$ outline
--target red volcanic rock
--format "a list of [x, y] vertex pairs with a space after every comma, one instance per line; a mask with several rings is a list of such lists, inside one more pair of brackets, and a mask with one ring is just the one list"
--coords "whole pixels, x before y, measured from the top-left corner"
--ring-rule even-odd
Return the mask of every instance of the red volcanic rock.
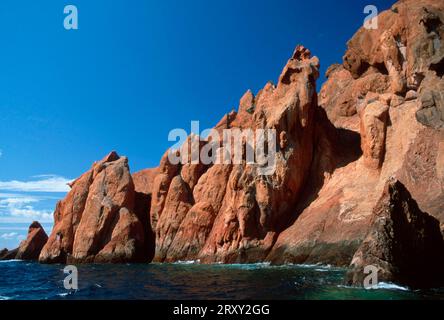
[[[380, 13], [377, 30], [360, 29], [349, 42], [343, 63], [330, 67], [318, 99], [315, 82], [318, 77], [319, 61], [304, 47], [298, 46], [283, 69], [276, 86], [269, 81], [256, 95], [248, 90], [239, 101], [239, 110], [227, 113], [214, 128], [222, 138], [223, 130], [276, 129], [276, 146], [268, 145], [267, 152], [276, 151], [270, 175], [260, 173], [264, 165], [247, 162], [245, 149], [251, 147], [244, 137], [239, 141], [243, 147], [241, 162], [234, 164], [213, 164], [191, 163], [191, 155], [184, 152], [198, 137], [191, 135], [180, 150], [170, 150], [165, 153], [158, 168], [144, 170], [130, 176], [127, 161], [112, 153], [73, 183], [71, 192], [56, 206], [54, 229], [40, 255], [42, 262], [78, 261], [83, 262], [116, 262], [150, 260], [169, 262], [181, 260], [199, 260], [204, 263], [220, 262], [224, 263], [269, 261], [273, 263], [328, 263], [348, 267], [354, 256], [352, 284], [361, 280], [357, 274], [364, 263], [378, 261], [382, 254], [387, 263], [381, 266], [388, 276], [383, 279], [410, 283], [404, 277], [412, 271], [404, 266], [410, 262], [426, 273], [421, 265], [398, 254], [400, 244], [409, 252], [418, 253], [427, 261], [435, 264], [429, 246], [440, 248], [442, 240], [436, 233], [444, 232], [444, 195], [443, 76], [444, 2], [429, 0], [404, 0], [394, 5], [395, 9]], [[211, 137], [198, 142], [199, 151], [214, 145], [215, 159], [233, 159], [229, 149]], [[438, 271], [434, 270], [412, 285], [430, 284]], [[182, 158], [186, 163], [170, 163], [168, 153]], [[400, 182], [387, 186], [389, 177], [394, 177]]]
[[319, 104], [324, 107], [331, 121], [340, 126], [357, 131], [359, 121], [352, 117], [357, 113], [357, 104], [366, 97], [367, 93], [372, 92], [377, 94], [381, 94], [387, 91], [389, 84], [389, 77], [376, 71], [369, 72], [358, 79], [354, 79], [348, 70], [341, 65], [334, 65], [331, 69], [327, 70], [328, 79], [321, 89], [319, 99]]
[[193, 204], [193, 201], [190, 189], [181, 176], [177, 175], [172, 179], [161, 215], [157, 223], [155, 231], [156, 237], [156, 244], [155, 261], [163, 261], [165, 258], [170, 245], [174, 239], [176, 233], [182, 221]]
[[141, 193], [148, 195], [151, 195], [152, 193], [153, 184], [155, 176], [159, 173], [159, 168], [151, 168], [149, 169], [145, 169], [140, 171], [133, 174], [132, 173], [132, 177], [135, 187], [135, 191]]
[[[360, 30], [351, 41], [342, 65], [333, 65], [327, 72], [328, 79], [321, 90], [319, 103], [326, 112], [326, 116], [317, 106], [313, 80], [317, 77], [318, 62], [304, 47], [298, 47], [284, 68], [277, 84], [268, 83], [256, 96], [248, 90], [241, 99], [238, 112], [230, 112], [214, 127], [220, 134], [223, 129], [244, 128], [276, 128], [279, 146], [276, 161], [276, 172], [270, 176], [257, 175], [254, 166], [243, 164], [234, 165], [222, 175], [209, 180], [208, 176], [216, 166], [211, 167], [204, 173], [189, 173], [189, 169], [171, 166], [170, 174], [159, 174], [155, 179], [158, 185], [153, 193], [158, 196], [160, 205], [151, 209], [151, 219], [169, 212], [162, 220], [161, 229], [156, 228], [158, 261], [194, 260], [199, 259], [203, 262], [249, 262], [267, 260], [277, 263], [292, 262], [296, 263], [321, 262], [347, 266], [367, 234], [374, 210], [385, 183], [390, 176], [396, 176], [408, 186], [421, 208], [426, 207], [432, 215], [443, 221], [441, 217], [443, 198], [440, 142], [442, 137], [440, 132], [424, 128], [423, 123], [434, 128], [439, 121], [440, 98], [434, 92], [439, 92], [439, 62], [433, 54], [416, 54], [423, 45], [431, 45], [430, 34], [419, 22], [424, 16], [423, 5], [436, 12], [436, 2], [424, 0], [419, 2], [405, 1], [400, 3], [397, 10], [381, 13], [379, 30]], [[210, 200], [198, 196], [203, 187], [209, 190], [219, 190], [219, 196]], [[170, 185], [175, 175], [193, 182], [176, 184], [171, 190]], [[172, 214], [170, 209], [163, 211], [166, 198], [174, 200], [168, 206], [182, 208]], [[182, 195], [180, 200], [169, 193], [174, 190]], [[411, 92], [405, 97], [408, 89], [418, 93], [418, 99], [409, 99], [416, 94]], [[404, 19], [408, 8], [412, 8], [411, 18]], [[407, 172], [413, 168], [417, 174], [413, 177]], [[425, 188], [427, 181], [433, 181], [432, 186]], [[431, 139], [425, 143], [425, 131]], [[416, 59], [423, 64], [411, 63]]]
[[34, 221], [30, 226], [28, 232], [27, 238], [20, 243], [19, 249], [16, 256], [16, 259], [25, 260], [38, 260], [41, 251], [48, 239], [48, 237], [42, 226], [38, 222]]
[[[322, 124], [315, 136], [315, 151], [309, 180], [321, 181], [317, 187], [307, 186], [303, 199], [295, 207], [293, 220], [280, 234], [267, 259], [275, 263], [328, 263], [345, 266], [349, 264], [355, 252], [365, 238], [374, 215], [374, 209], [389, 177], [394, 176], [405, 185], [416, 200], [420, 209], [426, 211], [439, 220], [443, 231], [444, 221], [443, 213], [444, 194], [442, 168], [443, 160], [441, 144], [443, 137], [443, 131], [435, 129], [439, 127], [440, 115], [436, 110], [440, 109], [439, 89], [443, 82], [433, 70], [433, 64], [441, 54], [442, 46], [426, 52], [423, 48], [434, 48], [434, 32], [442, 38], [442, 15], [444, 3], [424, 0], [420, 1], [404, 1], [396, 4], [398, 13], [388, 11], [379, 15], [379, 30], [360, 30], [350, 41], [344, 64], [331, 67], [327, 72], [328, 78], [321, 91], [320, 104], [337, 129], [335, 134], [325, 130], [328, 124]], [[419, 21], [428, 19], [425, 8], [430, 12], [434, 12], [441, 18], [434, 25], [436, 30], [430, 33]], [[362, 157], [353, 152], [347, 155], [347, 146], [353, 146], [358, 133], [363, 151]], [[406, 89], [418, 91], [418, 99], [405, 100]], [[366, 80], [380, 78], [379, 85], [372, 85]], [[404, 18], [408, 11], [409, 19]], [[402, 58], [405, 53], [407, 59]]]
[[442, 127], [443, 119], [443, 104], [438, 92], [442, 91], [442, 80], [444, 49], [442, 43], [444, 36], [444, 24], [443, 5], [441, 1], [429, 0], [409, 1], [400, 1], [392, 6], [392, 10], [383, 11], [378, 17], [378, 28], [374, 30], [360, 29], [348, 43], [348, 48], [342, 66], [335, 65], [327, 71], [328, 78], [320, 93], [320, 104], [326, 109], [330, 119], [339, 127], [343, 127], [358, 131], [358, 121], [355, 116], [357, 105], [367, 92], [386, 93], [392, 94], [403, 97], [410, 91], [408, 99], [417, 91], [419, 96], [425, 96], [422, 109], [418, 113], [418, 121], [436, 128]]
[[145, 261], [147, 257], [146, 235], [148, 226], [142, 224], [135, 212], [135, 189], [129, 170], [127, 158], [118, 156], [114, 151], [102, 160], [94, 164], [91, 169], [72, 184], [72, 190], [68, 193], [67, 197], [58, 204], [55, 214], [55, 226], [47, 243], [40, 254], [39, 261], [44, 262], [63, 262], [67, 261], [78, 262], [120, 262]]
[[[134, 205], [134, 187], [129, 170], [126, 158], [122, 157], [114, 161], [102, 163], [94, 168], [93, 182], [90, 187], [82, 218], [79, 224], [73, 245], [72, 260], [77, 261], [92, 261], [97, 258], [100, 262], [111, 253], [110, 260], [115, 258], [121, 261], [130, 261], [136, 257], [138, 253], [138, 247], [144, 242], [143, 228], [133, 211]], [[121, 241], [120, 245], [115, 243]]]
[[439, 223], [436, 219], [421, 211], [405, 187], [399, 181], [391, 180], [386, 185], [382, 195], [374, 209], [374, 215], [369, 233], [353, 257], [351, 264], [351, 270], [348, 275], [348, 283], [361, 286], [365, 277], [364, 268], [371, 265], [378, 269], [378, 282], [395, 282], [414, 287], [427, 287], [434, 286], [438, 287], [444, 284], [444, 276], [442, 272], [444, 265], [444, 241], [440, 232]]
[[221, 208], [226, 191], [226, 184], [232, 169], [232, 165], [226, 165], [216, 164], [209, 169], [201, 178], [193, 191], [193, 196], [195, 200], [196, 204], [192, 206], [180, 225], [172, 243], [169, 248], [165, 260], [167, 261], [188, 260], [192, 260], [196, 258], [203, 247], [212, 228], [216, 217]]
[[156, 261], [170, 261], [178, 259], [200, 259], [208, 261], [258, 261], [264, 259], [272, 245], [282, 220], [286, 218], [296, 201], [306, 179], [312, 158], [314, 122], [314, 114], [317, 107], [315, 81], [318, 76], [319, 62], [316, 57], [312, 58], [309, 49], [298, 46], [282, 72], [277, 86], [268, 83], [255, 98], [249, 90], [241, 99], [238, 113], [233, 112], [225, 116], [215, 128], [221, 133], [223, 129], [248, 128], [252, 129], [265, 128], [276, 129], [282, 148], [277, 154], [275, 173], [269, 176], [259, 175], [256, 165], [247, 164], [225, 165], [214, 165], [210, 168], [187, 163], [182, 166], [168, 164], [166, 156], [162, 159], [159, 173], [154, 180], [151, 219], [156, 235]]
[[432, 77], [429, 77], [423, 80], [423, 85], [422, 89], [419, 94], [420, 106], [416, 114], [416, 117], [419, 122], [426, 126], [437, 129], [444, 129], [444, 82], [441, 75], [441, 79], [435, 76]]
[[[95, 164], [93, 167], [73, 182], [71, 184], [71, 191], [67, 194], [66, 198], [58, 202], [54, 214], [54, 226], [47, 243], [40, 254], [39, 261], [47, 263], [61, 263], [66, 261], [67, 255], [72, 253], [72, 247], [75, 235], [83, 213], [88, 195], [90, 186], [93, 180], [93, 171]], [[115, 158], [114, 154], [111, 154], [102, 161], [111, 161]]]
[[157, 222], [163, 210], [165, 203], [166, 198], [169, 188], [171, 182], [174, 176], [176, 176], [179, 171], [179, 166], [171, 164], [168, 158], [168, 150], [162, 158], [159, 167], [159, 173], [155, 176], [152, 187], [152, 195], [150, 213], [150, 217], [151, 225], [155, 231], [157, 224]]
[[380, 167], [384, 159], [386, 134], [388, 114], [389, 107], [376, 100], [375, 102], [368, 104], [360, 113], [361, 142], [362, 152], [363, 150], [364, 163], [370, 168], [376, 169]]
[[441, 224], [441, 230], [444, 235], [444, 131], [422, 127], [409, 146], [403, 163], [398, 175], [399, 178], [408, 189], [419, 205], [421, 210], [429, 213], [439, 220]]

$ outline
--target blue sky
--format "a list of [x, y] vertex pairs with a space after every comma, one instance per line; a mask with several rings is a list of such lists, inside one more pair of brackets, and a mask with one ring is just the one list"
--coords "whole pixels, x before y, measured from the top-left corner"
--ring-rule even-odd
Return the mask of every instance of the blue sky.
[[[0, 4], [0, 34], [2, 43], [0, 53], [0, 247], [14, 247], [27, 231], [12, 231], [37, 219], [50, 223], [55, 202], [66, 193], [66, 182], [78, 176], [90, 167], [91, 163], [113, 150], [129, 157], [132, 171], [155, 166], [166, 149], [173, 144], [167, 140], [169, 130], [176, 128], [189, 130], [192, 119], [200, 121], [201, 129], [212, 127], [225, 113], [237, 107], [239, 99], [247, 89], [257, 92], [269, 79], [275, 82], [297, 43], [303, 44], [321, 59], [321, 84], [327, 67], [333, 63], [340, 62], [348, 40], [363, 23], [365, 5], [374, 4], [381, 11], [390, 7], [393, 1], [333, 1], [239, 0], [209, 1], [75, 0], [68, 2], [57, 0], [36, 1], [2, 0]], [[63, 29], [64, 5], [75, 4], [79, 12], [79, 31]]]

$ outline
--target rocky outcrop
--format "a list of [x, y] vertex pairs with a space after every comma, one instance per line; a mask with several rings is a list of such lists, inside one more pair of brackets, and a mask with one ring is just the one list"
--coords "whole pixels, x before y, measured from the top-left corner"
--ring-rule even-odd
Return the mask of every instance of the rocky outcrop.
[[[276, 85], [270, 82], [255, 95], [249, 89], [240, 99], [238, 111], [228, 112], [213, 129], [221, 138], [225, 130], [242, 132], [246, 130], [275, 129], [276, 139], [263, 148], [269, 153], [274, 152], [272, 173], [263, 174], [264, 164], [248, 160], [246, 153], [252, 146], [247, 134], [237, 140], [242, 150], [239, 162], [233, 163], [232, 150], [211, 135], [204, 139], [192, 134], [179, 150], [169, 150], [163, 155], [158, 168], [144, 170], [130, 175], [127, 160], [112, 153], [73, 183], [71, 192], [56, 206], [54, 229], [40, 256], [42, 262], [78, 261], [89, 262], [158, 261], [199, 260], [205, 263], [220, 262], [224, 263], [270, 261], [274, 263], [325, 263], [348, 266], [356, 254], [370, 260], [384, 252], [387, 281], [405, 281], [404, 274], [410, 273], [396, 247], [408, 239], [421, 243], [426, 259], [429, 243], [442, 241], [436, 233], [436, 225], [444, 233], [444, 149], [443, 112], [444, 2], [431, 0], [403, 0], [379, 15], [377, 30], [360, 29], [349, 42], [342, 64], [331, 65], [318, 99], [316, 83], [320, 62], [303, 46], [297, 47], [285, 66]], [[197, 144], [199, 152], [210, 147], [214, 163], [193, 162], [189, 147]], [[383, 219], [393, 227], [394, 235], [381, 228]], [[398, 182], [390, 187], [385, 183], [393, 176]], [[179, 163], [170, 161], [169, 155], [186, 160]], [[416, 220], [405, 222], [404, 216], [414, 216]], [[419, 248], [401, 245], [414, 253]], [[363, 265], [354, 258], [354, 268]], [[422, 212], [428, 212], [435, 220]]]
[[400, 104], [405, 99], [407, 94], [420, 97], [423, 105], [418, 112], [418, 120], [425, 124], [436, 128], [441, 126], [442, 108], [442, 100], [440, 94], [442, 90], [442, 67], [444, 27], [443, 5], [440, 1], [430, 0], [419, 0], [398, 1], [391, 9], [381, 13], [378, 17], [378, 28], [370, 30], [361, 28], [348, 43], [348, 48], [344, 56], [344, 64], [331, 66], [327, 72], [328, 79], [320, 92], [320, 104], [326, 109], [330, 119], [337, 125], [357, 130], [359, 122], [354, 116], [357, 112], [357, 107], [368, 93], [376, 93], [385, 100], [390, 100], [393, 107]]
[[142, 193], [147, 195], [151, 195], [153, 186], [154, 179], [160, 170], [157, 168], [151, 168], [149, 169], [145, 169], [140, 171], [133, 174], [132, 173], [132, 177], [135, 187], [135, 191], [139, 193]]
[[11, 260], [15, 259], [20, 260], [24, 260], [37, 261], [42, 249], [46, 243], [48, 239], [48, 237], [42, 226], [38, 222], [34, 221], [30, 226], [28, 230], [27, 238], [19, 244], [19, 248], [12, 250], [4, 249], [0, 251], [0, 260]]
[[134, 184], [129, 170], [127, 158], [118, 156], [114, 151], [99, 162], [95, 163], [90, 170], [72, 183], [71, 190], [65, 199], [58, 203], [54, 216], [55, 224], [52, 232], [38, 259], [42, 262], [131, 262], [147, 261], [148, 252], [146, 243], [148, 226], [143, 224], [135, 211], [135, 200], [136, 194]]
[[0, 251], [0, 261], [7, 260], [11, 260], [15, 259], [19, 249], [18, 248], [11, 250], [9, 250], [5, 248]]
[[438, 221], [426, 213], [422, 212], [403, 184], [393, 179], [387, 182], [382, 195], [374, 209], [374, 215], [369, 233], [353, 257], [351, 264], [351, 270], [348, 275], [348, 283], [362, 286], [365, 275], [364, 270], [365, 266], [375, 266], [378, 270], [378, 281], [401, 283], [413, 287], [427, 287], [444, 285], [444, 276], [442, 272], [444, 265], [444, 241], [441, 234]]
[[360, 113], [360, 124], [361, 146], [363, 152], [364, 162], [369, 168], [378, 169], [382, 164], [384, 160], [387, 124], [388, 120], [388, 111], [389, 107], [379, 101], [375, 101], [366, 105]]
[[[319, 63], [316, 57], [311, 57], [310, 50], [298, 45], [283, 71], [276, 86], [269, 83], [255, 97], [249, 90], [241, 99], [238, 113], [232, 111], [214, 129], [275, 129], [280, 139], [274, 174], [267, 176], [258, 174], [257, 165], [245, 162], [241, 164], [202, 166], [187, 163], [181, 166], [169, 164], [166, 154], [161, 162], [159, 173], [154, 180], [151, 220], [156, 232], [156, 261], [173, 261], [177, 259], [199, 259], [206, 262], [237, 262], [260, 261], [265, 258], [298, 198], [307, 177], [313, 154], [313, 145], [315, 121], [315, 113], [317, 105], [315, 82], [318, 76]], [[225, 151], [221, 146], [217, 152], [224, 155]]]
[[[427, 81], [430, 79], [427, 79], [423, 86], [424, 90], [420, 93], [420, 107], [416, 113], [416, 117], [418, 121], [426, 126], [437, 129], [444, 129], [444, 85], [443, 81], [435, 82], [437, 81]], [[444, 64], [444, 56], [442, 59]], [[442, 80], [442, 74], [441, 77]]]
[[42, 226], [38, 222], [34, 221], [30, 226], [28, 232], [27, 238], [21, 242], [15, 259], [24, 260], [38, 260], [40, 254], [42, 249], [46, 243], [48, 239], [48, 237]]
[[[418, 112], [423, 109], [421, 95], [442, 85], [443, 81], [433, 69], [433, 63], [441, 55], [443, 47], [435, 44], [442, 41], [441, 23], [444, 6], [443, 2], [422, 0], [418, 1], [402, 1], [394, 5], [393, 9], [380, 14], [377, 30], [360, 29], [349, 42], [343, 64], [330, 67], [327, 72], [328, 79], [320, 91], [319, 102], [339, 134], [339, 139], [329, 132], [324, 138], [320, 132], [318, 139], [325, 142], [314, 157], [334, 159], [337, 163], [332, 170], [325, 170], [316, 163], [312, 164], [313, 177], [325, 176], [318, 188], [307, 188], [307, 201], [299, 202], [295, 209], [294, 223], [281, 233], [267, 259], [275, 263], [314, 263], [321, 262], [347, 266], [366, 235], [378, 200], [389, 177], [396, 177], [409, 189], [422, 211], [426, 211], [439, 220], [443, 231], [444, 181], [442, 177], [442, 158], [440, 145], [443, 140], [443, 131], [418, 121]], [[353, 147], [353, 139], [356, 135], [360, 141], [362, 156], [352, 157], [357, 153], [344, 154], [346, 160], [341, 160], [340, 145]], [[429, 12], [433, 12], [435, 31], [430, 30], [420, 21], [429, 21]], [[427, 104], [436, 106], [435, 98]]]

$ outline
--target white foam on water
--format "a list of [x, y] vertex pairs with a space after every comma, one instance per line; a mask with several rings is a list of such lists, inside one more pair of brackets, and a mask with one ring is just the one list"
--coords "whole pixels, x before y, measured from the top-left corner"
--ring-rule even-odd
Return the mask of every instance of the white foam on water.
[[295, 266], [303, 268], [317, 268], [330, 269], [333, 267], [329, 264], [324, 264], [319, 263], [315, 264], [289, 264], [287, 265]]
[[288, 264], [285, 266], [293, 266], [299, 268], [308, 269], [312, 269], [315, 271], [321, 272], [334, 271], [341, 271], [345, 269], [342, 267], [333, 266], [329, 264], [326, 264], [318, 263], [316, 264]]
[[18, 262], [22, 262], [23, 260], [16, 259], [12, 259], [10, 260], [6, 260], [0, 261], [0, 263], [7, 263]]
[[0, 300], [8, 300], [12, 299], [12, 298], [4, 296], [0, 296]]
[[398, 285], [391, 283], [390, 283], [381, 282], [377, 284], [376, 288], [379, 289], [394, 290], [409, 291], [409, 288]]
[[197, 260], [188, 260], [182, 261], [180, 260], [174, 263], [175, 264], [183, 264], [187, 265], [192, 264], [200, 264], [200, 260], [199, 259]]
[[357, 286], [341, 285], [337, 285], [338, 288], [355, 289], [375, 290], [395, 290], [406, 291], [410, 291], [410, 289], [409, 288], [398, 285], [391, 283], [379, 282], [376, 286], [369, 288], [365, 288]]

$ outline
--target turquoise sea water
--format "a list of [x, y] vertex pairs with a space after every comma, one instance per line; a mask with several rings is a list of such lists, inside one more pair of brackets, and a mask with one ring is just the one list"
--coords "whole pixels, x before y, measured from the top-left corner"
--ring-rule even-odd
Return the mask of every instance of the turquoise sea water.
[[379, 289], [367, 290], [343, 286], [344, 269], [318, 265], [298, 265], [270, 266], [266, 264], [226, 265], [204, 265], [193, 263], [161, 264], [92, 265], [78, 265], [78, 282], [79, 288], [76, 292], [64, 290], [63, 280], [66, 276], [63, 272], [64, 265], [45, 265], [20, 261], [2, 261], [0, 265], [0, 300], [79, 299], [245, 299], [291, 299], [296, 300], [317, 299], [444, 299], [444, 288], [425, 291], [415, 291], [389, 284], [381, 284]]

